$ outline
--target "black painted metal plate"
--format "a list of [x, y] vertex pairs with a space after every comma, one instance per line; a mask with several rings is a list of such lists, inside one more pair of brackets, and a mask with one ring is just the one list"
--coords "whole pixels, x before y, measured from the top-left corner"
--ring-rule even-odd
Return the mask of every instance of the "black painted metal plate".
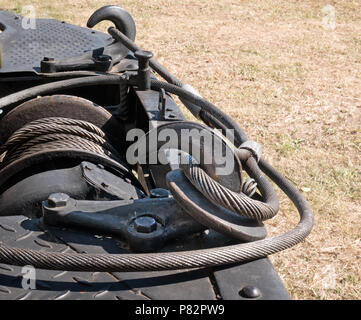
[[1, 62], [0, 74], [9, 73], [32, 73], [40, 71], [40, 62], [45, 57], [51, 57], [57, 59], [68, 58], [84, 54], [85, 52], [108, 46], [113, 40], [109, 35], [93, 30], [69, 24], [62, 21], [51, 19], [36, 19], [35, 28], [31, 28], [27, 29], [23, 28], [23, 17], [14, 13], [5, 11], [0, 11], [0, 28], [5, 30], [0, 32]]
[[[177, 271], [104, 273], [98, 272], [71, 272], [40, 270], [36, 269], [36, 290], [25, 290], [22, 286], [22, 268], [0, 264], [0, 300], [25, 299], [103, 299], [150, 300], [157, 299], [190, 300], [194, 299], [203, 300], [230, 299], [237, 300], [243, 298], [237, 293], [246, 285], [253, 285], [258, 286], [262, 293], [261, 299], [287, 299], [288, 295], [268, 259], [261, 259], [249, 263], [235, 266], [212, 269], [182, 270]], [[7, 246], [48, 251], [88, 253], [119, 253], [126, 252], [119, 241], [106, 237], [96, 236], [83, 232], [54, 228], [42, 228], [38, 219], [29, 219], [23, 216], [0, 217], [0, 243]], [[177, 250], [190, 250], [194, 244], [190, 241], [182, 248]]]

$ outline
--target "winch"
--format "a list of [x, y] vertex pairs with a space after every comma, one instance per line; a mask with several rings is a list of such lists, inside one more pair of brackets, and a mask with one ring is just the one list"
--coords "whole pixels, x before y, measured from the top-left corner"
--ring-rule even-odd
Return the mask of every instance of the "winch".
[[[135, 44], [136, 28], [133, 18], [125, 9], [117, 6], [106, 6], [94, 11], [85, 28], [50, 19], [36, 19], [36, 29], [23, 29], [21, 16], [10, 12], [0, 12], [1, 42], [0, 95], [0, 280], [0, 298], [55, 298], [186, 299], [289, 299], [288, 294], [267, 257], [302, 242], [311, 231], [313, 223], [312, 211], [302, 194], [262, 157], [261, 145], [248, 138], [237, 122], [204, 98], [189, 84], [184, 84], [156, 60], [152, 52], [144, 50]], [[278, 186], [296, 206], [300, 216], [298, 226], [283, 234], [268, 238], [263, 221], [273, 218], [280, 209], [274, 185]], [[37, 272], [37, 289], [24, 294], [20, 282], [14, 280], [22, 266], [32, 266]], [[102, 21], [114, 22], [107, 34], [90, 29]], [[188, 121], [174, 99], [175, 95], [198, 121]]]

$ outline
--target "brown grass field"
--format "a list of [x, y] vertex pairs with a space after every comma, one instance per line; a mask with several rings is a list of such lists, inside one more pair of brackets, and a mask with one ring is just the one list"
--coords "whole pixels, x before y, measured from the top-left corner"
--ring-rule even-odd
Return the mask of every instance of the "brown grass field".
[[[238, 121], [252, 139], [262, 144], [265, 158], [294, 183], [305, 195], [312, 207], [315, 215], [314, 230], [304, 243], [270, 257], [293, 299], [361, 299], [361, 194], [360, 127], [361, 91], [361, 1], [308, 0], [304, 1], [224, 0], [218, 1], [204, 0], [192, 1], [150, 0], [146, 1], [134, 0], [64, 0], [60, 1], [0, 0], [0, 9], [9, 9], [21, 14], [23, 5], [34, 5], [38, 17], [55, 18], [83, 26], [93, 11], [105, 4], [119, 4], [131, 13], [137, 24], [137, 45], [154, 52], [156, 56], [168, 69], [186, 83], [190, 83], [206, 98], [217, 105]], [[295, 208], [280, 192], [281, 212], [267, 224], [270, 236], [284, 231], [297, 224], [298, 218]], [[336, 28], [332, 30], [323, 27], [323, 9], [327, 4], [335, 7]], [[109, 24], [103, 22], [96, 29], [104, 31]]]

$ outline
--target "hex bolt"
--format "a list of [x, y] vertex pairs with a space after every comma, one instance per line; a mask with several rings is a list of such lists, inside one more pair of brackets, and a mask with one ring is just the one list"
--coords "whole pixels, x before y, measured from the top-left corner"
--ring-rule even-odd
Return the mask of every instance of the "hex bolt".
[[170, 195], [170, 191], [166, 189], [162, 188], [155, 188], [150, 190], [150, 197], [153, 198], [168, 198]]
[[66, 206], [70, 197], [69, 195], [62, 193], [54, 193], [48, 196], [48, 206], [53, 208], [57, 208]]
[[239, 295], [245, 298], [253, 299], [257, 298], [261, 296], [261, 292], [257, 287], [253, 286], [245, 286], [239, 291]]
[[148, 216], [141, 216], [143, 217], [139, 217], [134, 220], [134, 228], [137, 232], [142, 233], [150, 233], [156, 230], [157, 228], [157, 224], [156, 220], [152, 217]]

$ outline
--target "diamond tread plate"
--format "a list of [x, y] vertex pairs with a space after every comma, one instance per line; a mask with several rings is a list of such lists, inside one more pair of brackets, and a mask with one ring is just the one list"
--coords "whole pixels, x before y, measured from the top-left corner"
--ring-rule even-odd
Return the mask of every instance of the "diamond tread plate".
[[[36, 269], [36, 290], [27, 290], [22, 288], [22, 267], [0, 264], [0, 300], [29, 299], [41, 299], [48, 300], [59, 299], [73, 299], [92, 300], [96, 299], [141, 300], [212, 300], [219, 299], [236, 300], [243, 299], [239, 293], [242, 288], [249, 285], [258, 287], [262, 294], [258, 299], [289, 299], [288, 294], [269, 260], [265, 258], [238, 265], [224, 266], [212, 269], [181, 270], [154, 272], [117, 272], [113, 273], [97, 272], [68, 272]], [[86, 232], [42, 226], [39, 219], [30, 219], [24, 216], [0, 216], [0, 244], [11, 247], [24, 248], [45, 251], [110, 254], [127, 252], [122, 243], [118, 240], [112, 238], [94, 235]], [[178, 248], [182, 250], [192, 250], [200, 244], [189, 240], [185, 245]]]
[[109, 35], [90, 29], [76, 26], [60, 21], [52, 19], [36, 19], [34, 28], [30, 28], [31, 26], [23, 17], [11, 12], [4, 11], [0, 11], [0, 26], [5, 25], [5, 30], [0, 33], [0, 42], [2, 50], [1, 60], [0, 73], [23, 72], [30, 72], [39, 71], [40, 67], [40, 61], [45, 57], [50, 57], [58, 59], [67, 58], [81, 55], [88, 51], [104, 47], [112, 43], [112, 39]]
[[[109, 273], [97, 272], [68, 272], [36, 269], [36, 290], [26, 290], [21, 287], [22, 278], [21, 267], [0, 264], [0, 299], [80, 299], [84, 300], [93, 299], [147, 300], [152, 299], [215, 299], [215, 295], [206, 270], [154, 272]], [[50, 228], [45, 231], [40, 228], [38, 219], [30, 220], [23, 216], [14, 216], [12, 217], [0, 217], [0, 243], [12, 247], [25, 248], [46, 251], [89, 253], [121, 253], [126, 251], [118, 246], [117, 242], [109, 238], [94, 236], [88, 233], [54, 228]]]

